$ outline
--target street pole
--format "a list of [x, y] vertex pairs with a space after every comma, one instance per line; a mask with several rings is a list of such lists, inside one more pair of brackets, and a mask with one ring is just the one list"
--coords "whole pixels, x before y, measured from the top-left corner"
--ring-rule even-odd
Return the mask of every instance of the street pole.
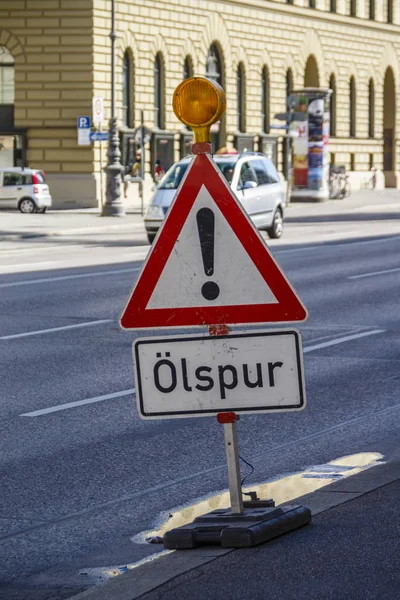
[[110, 34], [111, 44], [111, 117], [109, 123], [108, 156], [108, 161], [106, 169], [106, 199], [102, 209], [102, 216], [112, 216], [123, 217], [125, 214], [121, 193], [122, 179], [122, 166], [120, 162], [121, 155], [120, 150], [116, 113], [115, 90], [116, 81], [115, 64], [115, 42], [116, 38], [115, 25], [115, 0], [111, 0], [111, 30]]

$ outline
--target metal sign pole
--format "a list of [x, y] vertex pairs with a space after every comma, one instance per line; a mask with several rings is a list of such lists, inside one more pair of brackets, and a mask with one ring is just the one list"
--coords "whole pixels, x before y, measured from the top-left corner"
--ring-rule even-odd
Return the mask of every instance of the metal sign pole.
[[[101, 210], [103, 207], [104, 203], [104, 199], [103, 178], [103, 151], [102, 142], [100, 139], [99, 143], [100, 159], [100, 190]], [[99, 127], [99, 132], [102, 133], [102, 125], [100, 122]]]
[[[224, 426], [224, 436], [226, 457], [227, 461], [228, 479], [231, 508], [231, 513], [238, 516], [244, 512], [239, 459], [236, 423], [240, 417], [233, 412], [217, 413], [217, 421]], [[209, 326], [209, 335], [227, 335], [229, 332], [229, 327], [224, 325]]]
[[240, 470], [238, 449], [236, 423], [238, 417], [233, 413], [220, 413], [218, 416], [218, 422], [223, 423], [224, 431], [225, 446], [227, 461], [229, 489], [230, 494], [231, 510], [232, 514], [238, 515], [243, 513], [243, 502]]

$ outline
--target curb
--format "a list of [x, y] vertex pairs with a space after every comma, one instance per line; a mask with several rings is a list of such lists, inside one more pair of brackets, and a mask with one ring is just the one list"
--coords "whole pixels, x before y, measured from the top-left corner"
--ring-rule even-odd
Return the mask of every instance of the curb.
[[[89, 589], [69, 599], [72, 600], [134, 600], [183, 574], [198, 568], [236, 550], [224, 548], [212, 548], [208, 547], [191, 550], [173, 551], [159, 557], [155, 555], [131, 570], [100, 585]], [[362, 496], [370, 492], [400, 479], [400, 458], [396, 458], [384, 464], [369, 468], [356, 475], [333, 483], [317, 491], [289, 501], [307, 505], [314, 516]]]
[[125, 224], [91, 227], [81, 227], [49, 232], [48, 233], [40, 232], [35, 233], [35, 232], [23, 234], [13, 234], [5, 236], [5, 241], [17, 241], [27, 239], [38, 239], [43, 238], [64, 237], [78, 235], [113, 232], [124, 231], [124, 232], [132, 230], [145, 233], [144, 225], [141, 223], [128, 223], [130, 224]]

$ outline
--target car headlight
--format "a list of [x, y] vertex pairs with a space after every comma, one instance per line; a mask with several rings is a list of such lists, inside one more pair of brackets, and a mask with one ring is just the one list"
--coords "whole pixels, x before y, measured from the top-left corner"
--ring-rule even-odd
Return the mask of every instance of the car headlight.
[[159, 205], [150, 205], [147, 210], [146, 215], [147, 216], [151, 217], [162, 218], [164, 217], [164, 213], [163, 208]]

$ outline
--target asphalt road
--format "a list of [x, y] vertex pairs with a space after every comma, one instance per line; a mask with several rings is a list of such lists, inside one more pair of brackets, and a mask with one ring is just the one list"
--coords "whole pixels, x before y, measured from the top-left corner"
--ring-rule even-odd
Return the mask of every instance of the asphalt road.
[[[144, 233], [140, 229], [132, 235], [95, 236], [8, 244], [0, 254], [0, 350], [1, 356], [0, 433], [1, 439], [0, 586], [19, 583], [30, 585], [89, 581], [78, 572], [90, 568], [131, 563], [161, 549], [156, 545], [134, 543], [132, 536], [154, 527], [162, 514], [227, 487], [222, 430], [213, 418], [144, 422], [136, 415], [131, 345], [135, 335], [118, 329], [118, 319], [147, 250]], [[245, 416], [238, 424], [240, 453], [256, 467], [249, 483], [262, 481], [355, 453], [376, 452], [389, 459], [398, 449], [400, 340], [399, 333], [400, 229], [397, 204], [389, 215], [366, 216], [362, 208], [341, 215], [302, 219], [300, 208], [289, 216], [284, 238], [272, 245], [273, 252], [310, 312], [310, 319], [299, 328], [303, 333], [308, 405], [303, 413]]]

